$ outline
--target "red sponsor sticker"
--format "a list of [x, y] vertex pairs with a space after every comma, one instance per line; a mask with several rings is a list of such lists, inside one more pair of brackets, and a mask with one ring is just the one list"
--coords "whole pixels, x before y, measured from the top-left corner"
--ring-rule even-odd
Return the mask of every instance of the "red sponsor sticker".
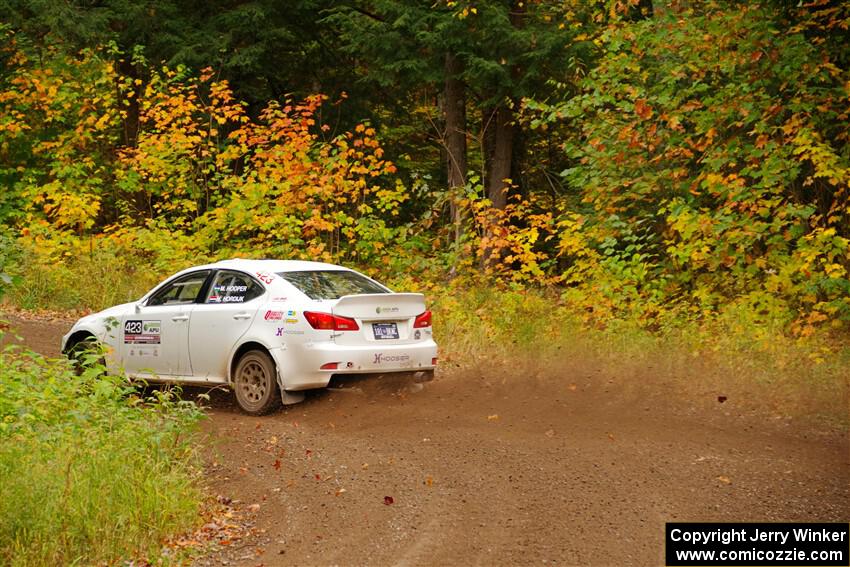
[[276, 311], [268, 310], [265, 314], [264, 318], [266, 321], [273, 320], [281, 320], [283, 317], [283, 311]]

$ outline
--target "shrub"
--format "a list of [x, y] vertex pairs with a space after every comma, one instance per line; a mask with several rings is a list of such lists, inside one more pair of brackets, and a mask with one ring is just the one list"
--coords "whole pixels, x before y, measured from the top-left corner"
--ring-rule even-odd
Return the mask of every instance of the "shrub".
[[0, 352], [0, 541], [0, 563], [11, 565], [45, 565], [111, 563], [121, 559], [158, 557], [164, 537], [185, 530], [196, 522], [201, 499], [196, 451], [190, 431], [201, 415], [193, 403], [178, 400], [166, 390], [144, 401], [124, 378], [106, 375], [98, 364], [89, 364], [79, 377], [68, 362], [50, 359], [10, 345]]

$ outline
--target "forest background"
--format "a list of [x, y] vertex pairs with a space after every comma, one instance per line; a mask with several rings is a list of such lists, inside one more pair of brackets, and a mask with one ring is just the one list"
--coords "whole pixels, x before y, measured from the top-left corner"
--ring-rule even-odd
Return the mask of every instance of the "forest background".
[[448, 350], [502, 352], [503, 345], [554, 345], [588, 331], [625, 349], [630, 340], [644, 349], [648, 341], [702, 356], [738, 352], [762, 365], [753, 379], [775, 380], [777, 366], [799, 378], [800, 369], [849, 360], [844, 346], [850, 315], [848, 184], [850, 180], [850, 6], [840, 1], [540, 1], [336, 2], [317, 0], [232, 2], [3, 0], [0, 4], [0, 275], [6, 303], [27, 309], [89, 310], [136, 299], [164, 276], [198, 262], [238, 256], [322, 260], [354, 266], [400, 289], [426, 291], [436, 306]]
[[[633, 389], [636, 399], [703, 405], [848, 431], [850, 280], [850, 3], [839, 0], [733, 2], [722, 0], [342, 0], [73, 0], [0, 0], [0, 292], [3, 310], [48, 310], [66, 317], [137, 299], [164, 277], [193, 264], [233, 257], [321, 260], [355, 267], [403, 291], [424, 291], [434, 311], [442, 372], [465, 369], [514, 375], [519, 381], [577, 379], [582, 368], [603, 369], [607, 388]], [[165, 390], [149, 395], [106, 373], [95, 355], [79, 376], [69, 364], [7, 345], [0, 350], [0, 550], [0, 562], [16, 565], [115, 563], [136, 556], [158, 565], [173, 561], [176, 534], [191, 532], [218, 505], [204, 503], [202, 446], [190, 432], [202, 415], [196, 405]]]

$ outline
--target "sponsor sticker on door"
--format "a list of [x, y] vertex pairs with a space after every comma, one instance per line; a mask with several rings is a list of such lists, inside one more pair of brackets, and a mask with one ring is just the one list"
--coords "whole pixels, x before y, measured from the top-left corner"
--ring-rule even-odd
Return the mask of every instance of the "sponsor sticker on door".
[[161, 344], [161, 320], [129, 320], [125, 322], [124, 331], [124, 344]]

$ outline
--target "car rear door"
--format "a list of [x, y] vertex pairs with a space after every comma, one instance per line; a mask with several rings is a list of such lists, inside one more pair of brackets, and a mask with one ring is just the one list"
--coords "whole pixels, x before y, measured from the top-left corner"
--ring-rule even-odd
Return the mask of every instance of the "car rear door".
[[215, 274], [213, 280], [201, 302], [192, 310], [189, 328], [189, 353], [193, 378], [200, 381], [223, 382], [227, 380], [227, 364], [234, 347], [252, 324], [266, 291], [264, 286], [251, 276], [242, 272], [231, 270], [218, 270]]

